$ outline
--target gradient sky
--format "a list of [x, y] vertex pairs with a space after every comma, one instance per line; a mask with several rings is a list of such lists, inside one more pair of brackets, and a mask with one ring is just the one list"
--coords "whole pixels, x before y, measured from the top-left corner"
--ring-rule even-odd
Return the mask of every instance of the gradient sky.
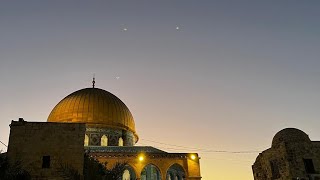
[[[261, 151], [270, 147], [272, 138], [276, 132], [286, 127], [296, 127], [306, 132], [312, 140], [320, 140], [319, 124], [320, 88], [320, 1], [282, 0], [257, 1], [253, 0], [157, 0], [70, 1], [60, 0], [31, 0], [25, 1], [5, 0], [0, 3], [0, 141], [8, 142], [10, 121], [22, 117], [28, 121], [45, 121], [53, 107], [63, 98], [76, 90], [91, 86], [92, 74], [96, 73], [96, 86], [111, 92], [119, 97], [129, 108], [134, 116], [138, 133], [141, 139], [138, 145], [151, 145], [172, 152], [198, 152], [201, 157], [201, 172], [204, 180], [248, 180], [253, 179], [251, 167], [258, 153], [241, 154], [208, 152], [193, 149], [237, 151]], [[1, 144], [0, 149], [7, 150]]]

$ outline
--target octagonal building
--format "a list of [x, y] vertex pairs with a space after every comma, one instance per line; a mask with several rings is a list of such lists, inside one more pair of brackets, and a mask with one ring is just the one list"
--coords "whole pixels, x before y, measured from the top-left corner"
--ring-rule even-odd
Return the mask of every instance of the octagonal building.
[[108, 91], [94, 87], [86, 88], [78, 90], [68, 95], [59, 102], [52, 110], [48, 117], [47, 122], [31, 122], [21, 119], [11, 122], [8, 152], [8, 157], [13, 160], [21, 160], [25, 169], [29, 171], [33, 179], [63, 179], [60, 174], [61, 163], [68, 164], [68, 166], [73, 167], [83, 176], [84, 163], [83, 158], [85, 153], [94, 158], [103, 164], [106, 164], [106, 168], [112, 168], [116, 163], [126, 162], [126, 168], [122, 175], [122, 180], [201, 180], [199, 157], [197, 153], [171, 153], [149, 146], [135, 146], [139, 139], [135, 126], [135, 122], [129, 108], [117, 97]]
[[138, 136], [135, 129], [135, 123], [132, 115], [127, 106], [117, 97], [111, 93], [102, 89], [96, 88], [86, 88], [74, 92], [67, 96], [56, 105], [51, 112], [48, 118], [48, 122], [77, 123], [86, 123], [86, 131], [84, 145], [87, 146], [133, 146], [138, 140]]

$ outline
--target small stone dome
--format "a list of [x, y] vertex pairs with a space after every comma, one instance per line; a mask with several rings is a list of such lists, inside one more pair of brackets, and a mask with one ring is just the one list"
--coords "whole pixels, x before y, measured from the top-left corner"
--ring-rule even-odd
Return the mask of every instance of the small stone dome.
[[294, 128], [286, 128], [276, 133], [276, 134], [273, 138], [272, 143], [272, 147], [276, 147], [280, 145], [282, 142], [289, 143], [294, 143], [309, 142], [311, 141], [308, 135], [304, 132], [298, 129]]
[[112, 128], [120, 130], [131, 131], [134, 135], [137, 142], [138, 136], [135, 129], [135, 123], [132, 115], [127, 106], [117, 97], [111, 93], [102, 89], [96, 88], [85, 88], [72, 93], [63, 99], [54, 107], [49, 116], [47, 121], [50, 122], [78, 123], [86, 123], [88, 127]]

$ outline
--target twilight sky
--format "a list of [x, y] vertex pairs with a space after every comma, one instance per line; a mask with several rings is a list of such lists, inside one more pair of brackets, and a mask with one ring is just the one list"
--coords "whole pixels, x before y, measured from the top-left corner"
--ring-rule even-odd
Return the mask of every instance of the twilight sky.
[[[198, 152], [201, 157], [201, 172], [204, 180], [246, 180], [253, 179], [251, 167], [258, 153], [241, 154], [208, 152], [208, 150], [247, 151], [261, 151], [270, 147], [272, 138], [276, 132], [286, 127], [296, 127], [306, 132], [312, 140], [320, 140], [319, 123], [320, 111], [320, 58], [320, 1], [278, 0], [259, 1], [253, 0], [148, 0], [132, 1], [117, 0], [65, 1], [31, 0], [25, 1], [5, 0], [0, 3], [0, 141], [8, 142], [10, 121], [22, 117], [28, 121], [45, 121], [53, 107], [63, 98], [76, 90], [91, 86], [92, 74], [96, 73], [96, 86], [111, 92], [119, 97], [130, 109], [135, 119], [138, 134], [141, 138], [138, 145], [151, 145], [172, 152]], [[6, 150], [5, 146], [0, 144], [0, 150]]]

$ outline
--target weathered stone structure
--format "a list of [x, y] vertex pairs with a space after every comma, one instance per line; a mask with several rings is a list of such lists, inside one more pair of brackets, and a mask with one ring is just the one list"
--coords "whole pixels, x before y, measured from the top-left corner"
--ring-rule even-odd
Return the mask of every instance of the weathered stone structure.
[[37, 122], [27, 122], [20, 118], [19, 121], [12, 121], [10, 125], [10, 134], [7, 154], [10, 161], [13, 162], [20, 161], [23, 168], [29, 172], [33, 179], [63, 179], [62, 166], [69, 166], [76, 170], [82, 175], [83, 169], [83, 164], [84, 150], [83, 145], [85, 129], [85, 124], [81, 123], [59, 123]]
[[252, 167], [255, 180], [320, 180], [320, 141], [311, 141], [308, 135], [302, 131], [298, 129], [292, 128], [287, 128], [278, 132], [274, 137], [272, 141], [272, 146], [268, 149], [259, 154], [255, 162]]
[[53, 109], [48, 118], [48, 122], [38, 123], [32, 123], [23, 121], [19, 122], [12, 121], [9, 144], [8, 155], [13, 161], [21, 159], [26, 170], [31, 171], [31, 174], [34, 179], [58, 179], [58, 166], [61, 162], [72, 166], [82, 174], [83, 170], [83, 156], [85, 151], [91, 156], [103, 163], [107, 162], [107, 167], [111, 167], [118, 162], [125, 162], [128, 164], [126, 169], [123, 173], [123, 180], [197, 180], [201, 179], [199, 158], [197, 153], [170, 153], [148, 146], [134, 146], [139, 139], [138, 135], [135, 129], [135, 123], [132, 115], [128, 108], [119, 98], [107, 91], [93, 87], [82, 89], [70, 94], [58, 103]]

